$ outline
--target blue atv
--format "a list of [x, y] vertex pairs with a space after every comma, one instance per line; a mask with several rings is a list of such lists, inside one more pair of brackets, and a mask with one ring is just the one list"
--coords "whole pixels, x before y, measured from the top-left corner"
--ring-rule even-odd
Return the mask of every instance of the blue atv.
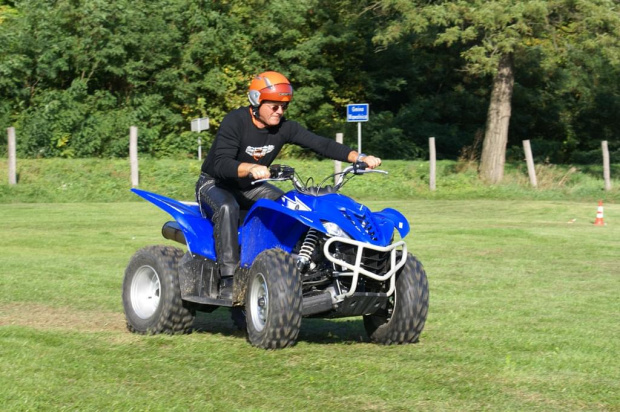
[[[123, 285], [123, 301], [128, 330], [140, 334], [187, 333], [191, 331], [196, 311], [211, 312], [220, 307], [231, 307], [234, 324], [246, 330], [249, 342], [254, 346], [269, 349], [291, 346], [296, 342], [303, 317], [335, 318], [361, 316], [370, 341], [384, 344], [400, 344], [417, 342], [426, 320], [429, 302], [427, 276], [420, 262], [408, 252], [404, 239], [410, 229], [406, 217], [390, 207], [376, 212], [338, 192], [350, 178], [367, 173], [388, 173], [383, 171], [367, 169], [364, 162], [354, 164], [316, 185], [310, 179], [304, 183], [290, 166], [271, 165], [271, 178], [258, 181], [291, 181], [294, 188], [276, 201], [265, 199], [258, 200], [242, 219], [239, 229], [240, 267], [234, 278], [232, 298], [224, 299], [220, 294], [220, 282], [215, 250], [212, 221], [202, 216], [197, 203], [183, 202], [138, 189], [132, 191], [168, 213], [175, 219], [163, 225], [162, 236], [187, 246], [187, 252], [173, 246], [148, 246], [136, 252], [126, 268]], [[334, 178], [335, 185], [326, 184]]]

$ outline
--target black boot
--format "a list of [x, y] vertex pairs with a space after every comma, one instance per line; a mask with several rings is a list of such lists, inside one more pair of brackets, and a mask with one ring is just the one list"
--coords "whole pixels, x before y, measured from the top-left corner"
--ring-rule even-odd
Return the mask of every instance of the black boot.
[[233, 277], [229, 276], [230, 277], [222, 277], [220, 281], [220, 289], [219, 298], [222, 299], [228, 300], [232, 300], [233, 284]]

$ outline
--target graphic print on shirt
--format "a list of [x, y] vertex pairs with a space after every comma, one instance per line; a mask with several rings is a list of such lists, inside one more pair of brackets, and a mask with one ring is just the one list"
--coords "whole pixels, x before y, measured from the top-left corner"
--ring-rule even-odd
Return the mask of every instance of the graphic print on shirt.
[[274, 145], [267, 145], [260, 147], [256, 147], [248, 146], [245, 151], [246, 153], [254, 158], [254, 160], [258, 161], [258, 160], [274, 150]]

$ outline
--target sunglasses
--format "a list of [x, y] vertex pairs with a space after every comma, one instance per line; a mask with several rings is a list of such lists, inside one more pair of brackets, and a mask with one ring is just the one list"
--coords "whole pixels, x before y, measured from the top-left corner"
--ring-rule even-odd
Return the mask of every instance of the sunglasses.
[[274, 112], [278, 111], [278, 109], [282, 108], [282, 111], [286, 111], [288, 107], [289, 103], [283, 103], [279, 104], [271, 103], [265, 103], [266, 106], [270, 108]]

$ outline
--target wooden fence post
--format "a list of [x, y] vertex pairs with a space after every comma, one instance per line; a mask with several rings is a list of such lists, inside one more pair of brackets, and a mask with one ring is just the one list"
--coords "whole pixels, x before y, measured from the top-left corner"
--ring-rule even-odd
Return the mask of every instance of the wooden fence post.
[[[342, 162], [340, 161], [335, 160], [334, 163], [334, 173], [337, 174], [341, 172], [342, 170]], [[336, 133], [336, 140], [337, 142], [342, 144], [343, 142], [343, 133]], [[336, 184], [338, 180], [338, 176], [334, 175], [334, 184]]]
[[9, 185], [14, 185], [17, 183], [16, 174], [16, 141], [15, 128], [10, 126], [7, 130], [8, 138], [8, 181]]
[[608, 147], [608, 141], [602, 141], [603, 164], [604, 180], [605, 188], [606, 192], [611, 190], [610, 167], [610, 159]]
[[435, 138], [430, 136], [429, 141], [429, 155], [430, 167], [429, 186], [431, 191], [436, 191], [436, 157]]
[[530, 142], [529, 140], [524, 140], [523, 145], [526, 158], [527, 165], [530, 182], [533, 187], [537, 187], [537, 180], [534, 162]]
[[138, 157], [138, 150], [137, 146], [138, 136], [138, 128], [134, 126], [130, 126], [130, 147], [129, 151], [130, 157], [131, 175], [131, 179], [132, 187], [137, 187], [139, 183]]

